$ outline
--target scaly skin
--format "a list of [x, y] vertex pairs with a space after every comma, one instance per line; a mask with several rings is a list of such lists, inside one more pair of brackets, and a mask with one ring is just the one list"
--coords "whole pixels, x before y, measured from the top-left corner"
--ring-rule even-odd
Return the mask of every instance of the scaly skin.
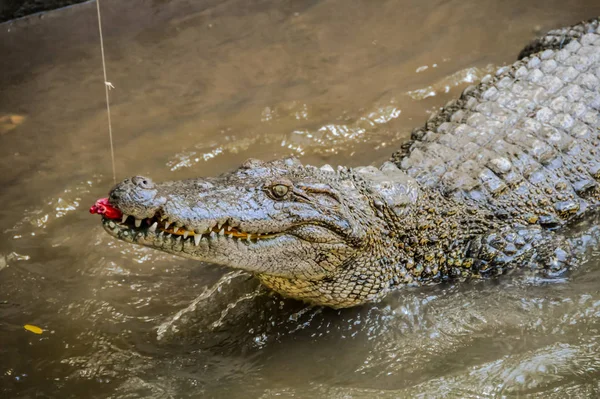
[[577, 262], [572, 243], [557, 232], [558, 228], [595, 210], [600, 200], [600, 156], [600, 36], [598, 18], [575, 26], [554, 31], [525, 48], [520, 61], [499, 69], [495, 76], [486, 76], [479, 85], [466, 89], [460, 99], [447, 105], [421, 128], [414, 131], [411, 140], [380, 168], [318, 168], [302, 165], [293, 158], [267, 163], [249, 159], [240, 169], [214, 178], [155, 183], [143, 176], [125, 180], [110, 191], [109, 204], [126, 215], [124, 221], [103, 217], [103, 225], [108, 232], [119, 239], [195, 259], [246, 270], [257, 276], [262, 283], [285, 296], [332, 307], [349, 307], [378, 299], [399, 286], [431, 284], [454, 278], [467, 278], [501, 274], [523, 265], [547, 276], [558, 275]]

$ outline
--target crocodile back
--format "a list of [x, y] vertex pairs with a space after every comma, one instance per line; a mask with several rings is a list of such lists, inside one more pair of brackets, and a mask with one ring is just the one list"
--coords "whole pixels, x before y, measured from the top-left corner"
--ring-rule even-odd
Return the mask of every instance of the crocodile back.
[[572, 27], [553, 31], [529, 45], [522, 53], [524, 58], [483, 78], [479, 85], [467, 88], [458, 100], [450, 102], [429, 120], [424, 127], [414, 131], [411, 140], [392, 156], [392, 161], [425, 187], [442, 191], [445, 195], [488, 209], [501, 218], [555, 227], [587, 212], [600, 202], [600, 37], [599, 20], [595, 19]]

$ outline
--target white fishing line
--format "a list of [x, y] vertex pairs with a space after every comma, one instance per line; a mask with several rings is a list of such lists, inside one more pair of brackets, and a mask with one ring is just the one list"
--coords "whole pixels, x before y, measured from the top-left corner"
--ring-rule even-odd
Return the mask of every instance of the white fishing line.
[[108, 125], [110, 145], [111, 159], [112, 163], [113, 181], [116, 185], [116, 173], [113, 140], [111, 118], [109, 98], [109, 90], [114, 88], [111, 82], [107, 81], [107, 76], [105, 59], [105, 55], [103, 41], [103, 36], [101, 18], [100, 4], [100, 0], [96, 0], [97, 10], [97, 14], [99, 31], [101, 54], [104, 78], [104, 83], [106, 100], [106, 104], [108, 120]]

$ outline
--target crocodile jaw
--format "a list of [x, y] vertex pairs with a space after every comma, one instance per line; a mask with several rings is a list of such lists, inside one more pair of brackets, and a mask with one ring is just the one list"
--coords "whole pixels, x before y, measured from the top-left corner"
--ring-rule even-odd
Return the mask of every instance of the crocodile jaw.
[[[160, 225], [152, 218], [142, 220], [138, 223], [125, 215], [124, 222], [103, 217], [102, 223], [104, 228], [111, 236], [130, 243], [146, 246], [184, 257], [245, 270], [253, 273], [266, 274], [279, 277], [312, 280], [325, 278], [329, 271], [333, 271], [337, 263], [336, 254], [341, 258], [345, 258], [353, 253], [354, 249], [348, 246], [342, 238], [319, 226], [309, 225], [300, 225], [281, 233], [260, 234], [243, 232], [224, 224], [217, 233], [219, 223], [215, 223], [215, 227], [202, 233], [169, 227], [165, 229], [165, 224]], [[310, 262], [311, 254], [317, 255], [324, 252], [328, 254], [327, 261], [323, 260], [317, 264]], [[316, 244], [305, 239], [307, 235], [318, 235], [323, 242]], [[285, 251], [285, 259], [282, 258], [282, 250]]]

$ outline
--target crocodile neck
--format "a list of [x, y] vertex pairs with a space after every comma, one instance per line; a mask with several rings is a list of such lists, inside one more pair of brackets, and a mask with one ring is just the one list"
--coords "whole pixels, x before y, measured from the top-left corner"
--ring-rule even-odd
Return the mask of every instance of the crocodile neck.
[[[257, 274], [258, 279], [266, 286], [288, 297], [335, 308], [351, 306], [357, 302], [376, 301], [399, 286], [417, 286], [437, 283], [450, 279], [472, 277], [480, 272], [472, 268], [474, 260], [468, 256], [468, 247], [472, 239], [501, 226], [502, 221], [494, 217], [492, 213], [454, 198], [446, 196], [437, 189], [428, 187], [419, 187], [417, 200], [398, 215], [392, 208], [382, 207], [378, 215], [385, 224], [385, 234], [379, 235], [377, 240], [370, 241], [331, 276], [316, 280], [282, 278], [268, 274]], [[384, 195], [376, 191], [370, 191], [370, 198], [373, 203]]]

